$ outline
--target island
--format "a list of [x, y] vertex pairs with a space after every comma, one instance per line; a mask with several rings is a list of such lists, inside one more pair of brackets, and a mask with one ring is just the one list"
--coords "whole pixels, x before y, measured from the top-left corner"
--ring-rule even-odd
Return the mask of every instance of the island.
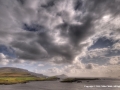
[[101, 80], [98, 78], [74, 78], [70, 77], [72, 78], [66, 78], [60, 81], [64, 83], [65, 83], [78, 82], [78, 83], [84, 81], [82, 80], [89, 82], [89, 80]]

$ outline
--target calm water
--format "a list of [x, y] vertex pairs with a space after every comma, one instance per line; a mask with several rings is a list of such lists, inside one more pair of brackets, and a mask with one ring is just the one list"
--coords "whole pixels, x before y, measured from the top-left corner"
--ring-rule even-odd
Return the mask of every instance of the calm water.
[[[120, 81], [111, 81], [107, 80], [109, 81], [89, 81], [91, 82], [84, 81], [81, 83], [61, 83], [58, 81], [46, 81], [38, 82], [40, 81], [36, 82], [32, 82], [24, 84], [8, 85], [0, 85], [0, 90], [120, 90], [120, 87], [118, 88], [117, 86], [116, 88], [114, 87], [109, 88], [111, 87], [97, 87], [95, 85], [101, 86], [103, 85], [105, 86], [110, 85], [115, 86], [113, 85], [118, 85], [120, 86]], [[96, 87], [90, 88], [84, 87], [87, 86], [93, 86], [93, 85]]]

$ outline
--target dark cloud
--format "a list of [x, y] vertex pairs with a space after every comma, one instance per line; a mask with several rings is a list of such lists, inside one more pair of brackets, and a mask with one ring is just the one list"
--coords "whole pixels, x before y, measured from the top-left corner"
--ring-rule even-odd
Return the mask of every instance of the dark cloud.
[[[23, 59], [32, 60], [41, 60], [42, 58], [46, 58], [44, 59], [43, 60], [43, 61], [47, 59], [48, 60], [53, 57], [62, 57], [63, 61], [67, 62], [71, 62], [73, 60], [74, 54], [72, 51], [72, 48], [71, 50], [69, 45], [58, 45], [53, 43], [52, 41], [53, 41], [51, 37], [49, 36], [47, 32], [43, 32], [41, 33], [37, 33], [37, 37], [36, 42], [25, 43], [26, 42], [21, 42], [17, 41], [12, 43], [12, 45], [13, 47], [18, 49], [24, 52], [19, 53], [18, 51], [18, 53], [16, 52], [18, 54], [19, 58]], [[38, 44], [36, 45], [35, 43], [36, 43]], [[58, 62], [59, 64], [59, 61]]]
[[86, 69], [93, 69], [94, 67], [92, 63], [90, 63], [86, 65]]
[[92, 23], [92, 19], [91, 18], [87, 18], [87, 19], [82, 25], [72, 24], [68, 25], [70, 24], [65, 23], [57, 26], [57, 28], [60, 28], [61, 29], [60, 33], [61, 31], [61, 36], [69, 38], [69, 40], [71, 44], [77, 46], [75, 45], [81, 44], [79, 43], [85, 40], [89, 37], [95, 33], [93, 32], [95, 31], [91, 30]]
[[92, 21], [93, 20], [90, 19], [86, 20], [86, 22], [82, 25], [70, 25], [70, 27], [68, 28], [70, 28], [68, 32], [69, 33], [69, 37], [72, 43], [74, 43], [76, 45], [77, 43], [77, 45], [81, 42], [79, 41], [84, 41], [85, 40], [89, 37], [94, 34], [94, 31], [91, 30], [92, 22]]
[[46, 31], [44, 27], [40, 25], [34, 24], [29, 25], [25, 23], [23, 25], [23, 29], [25, 30], [34, 32], [38, 31], [40, 33], [41, 32], [45, 32]]
[[19, 4], [20, 3], [22, 5], [24, 5], [26, 1], [27, 0], [17, 0]]
[[17, 41], [13, 43], [12, 46], [17, 48], [23, 51], [25, 50], [26, 53], [28, 53], [32, 52], [32, 54], [36, 54], [35, 55], [39, 53], [40, 55], [40, 52], [38, 48], [34, 47], [33, 48], [33, 44], [35, 46], [35, 44], [34, 43], [30, 43], [20, 42], [18, 41], [17, 43]]
[[47, 0], [49, 1], [45, 4], [41, 5], [41, 7], [46, 8], [46, 9], [51, 7], [55, 5], [55, 0]]
[[82, 0], [76, 0], [74, 6], [75, 11], [76, 10], [80, 10], [82, 6]]

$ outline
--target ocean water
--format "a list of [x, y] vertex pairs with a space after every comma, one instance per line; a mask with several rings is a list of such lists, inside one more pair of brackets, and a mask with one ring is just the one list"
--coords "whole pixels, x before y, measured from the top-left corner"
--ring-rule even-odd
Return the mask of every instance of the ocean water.
[[101, 81], [97, 80], [98, 81], [82, 81], [82, 83], [74, 83], [76, 82], [72, 83], [61, 83], [58, 81], [44, 81], [30, 82], [25, 84], [21, 84], [7, 85], [0, 85], [0, 90], [120, 90], [120, 81], [110, 80], [105, 80]]

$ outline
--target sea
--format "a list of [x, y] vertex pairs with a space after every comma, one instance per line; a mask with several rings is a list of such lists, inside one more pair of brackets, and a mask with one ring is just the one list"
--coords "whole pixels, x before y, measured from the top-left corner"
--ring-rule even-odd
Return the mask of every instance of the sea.
[[58, 81], [38, 81], [21, 84], [7, 85], [0, 85], [0, 90], [120, 90], [120, 81], [118, 80], [93, 80], [95, 81], [91, 80], [92, 81], [85, 80], [87, 81], [83, 81], [79, 83], [75, 82], [71, 83], [62, 83]]

